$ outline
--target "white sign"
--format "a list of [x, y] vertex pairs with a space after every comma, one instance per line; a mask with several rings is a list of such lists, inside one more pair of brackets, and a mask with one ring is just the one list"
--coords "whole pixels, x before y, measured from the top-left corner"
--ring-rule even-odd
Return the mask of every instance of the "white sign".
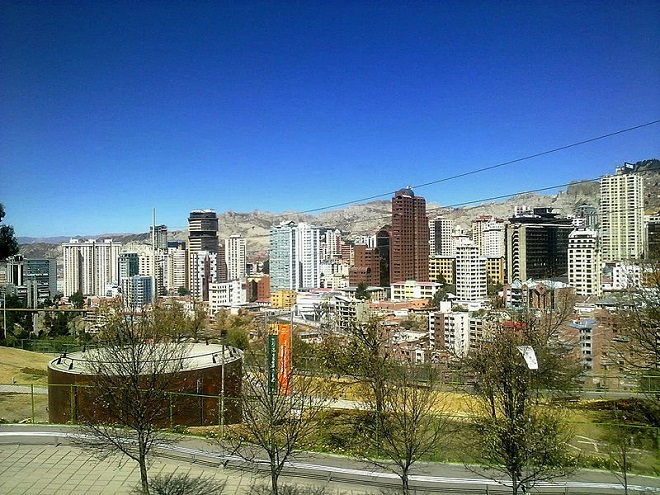
[[538, 363], [536, 355], [534, 349], [530, 346], [518, 346], [517, 348], [524, 358], [529, 369], [532, 370], [538, 370]]

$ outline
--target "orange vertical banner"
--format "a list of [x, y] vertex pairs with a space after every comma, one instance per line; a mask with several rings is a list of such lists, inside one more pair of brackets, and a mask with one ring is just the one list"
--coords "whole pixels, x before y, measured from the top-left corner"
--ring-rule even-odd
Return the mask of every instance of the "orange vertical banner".
[[290, 395], [291, 364], [292, 355], [291, 348], [291, 328], [290, 324], [278, 324], [278, 358], [277, 362], [278, 368], [278, 375], [279, 395]]

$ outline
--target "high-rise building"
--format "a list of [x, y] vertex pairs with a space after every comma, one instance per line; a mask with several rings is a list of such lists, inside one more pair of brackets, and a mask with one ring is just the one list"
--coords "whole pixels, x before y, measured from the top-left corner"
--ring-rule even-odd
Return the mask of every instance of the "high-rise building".
[[430, 245], [430, 253], [438, 256], [442, 256], [446, 257], [455, 255], [455, 251], [453, 239], [453, 233], [454, 227], [453, 220], [441, 217], [438, 217], [430, 223], [430, 234], [431, 238]]
[[159, 225], [155, 226], [150, 226], [150, 237], [153, 241], [154, 249], [159, 250], [167, 250], [168, 246], [168, 230], [166, 225]]
[[492, 258], [503, 258], [505, 254], [505, 223], [501, 220], [497, 219], [496, 221], [486, 223], [481, 230], [481, 240], [480, 251], [482, 255]]
[[204, 251], [195, 251], [189, 254], [190, 271], [191, 275], [189, 282], [191, 295], [195, 298], [201, 299], [203, 301], [209, 301], [209, 296], [210, 284], [218, 282], [218, 271], [217, 266], [219, 253]]
[[506, 227], [506, 264], [507, 282], [546, 279], [566, 276], [568, 271], [568, 236], [573, 229], [571, 219], [558, 218], [558, 214], [552, 213], [552, 208], [535, 208], [531, 214], [527, 212], [520, 216], [512, 217]]
[[390, 279], [392, 283], [400, 281], [411, 280], [426, 282], [429, 278], [429, 226], [426, 214], [426, 203], [423, 197], [415, 196], [411, 188], [405, 188], [396, 192], [392, 200], [392, 229], [390, 245]]
[[119, 267], [119, 279], [131, 277], [140, 274], [140, 263], [139, 254], [135, 252], [121, 252], [118, 259]]
[[596, 207], [586, 204], [578, 206], [575, 210], [574, 226], [579, 227], [595, 230], [598, 226], [598, 211]]
[[218, 253], [218, 217], [214, 210], [208, 209], [206, 210], [195, 210], [191, 211], [188, 220], [188, 248], [189, 252], [204, 251]]
[[224, 245], [225, 253], [225, 260], [227, 268], [227, 280], [242, 280], [246, 278], [247, 274], [246, 265], [247, 267], [247, 247], [246, 240], [239, 235], [233, 235], [226, 239]]
[[601, 179], [600, 186], [601, 201], [600, 206], [601, 236], [603, 261], [608, 262], [620, 260], [641, 259], [643, 255], [644, 243], [644, 185], [642, 176], [634, 173], [632, 166], [627, 165], [623, 167], [617, 167], [615, 175], [605, 176]]
[[353, 265], [349, 270], [349, 286], [356, 287], [361, 284], [365, 284], [368, 286], [379, 286], [380, 282], [380, 256], [376, 247], [371, 248], [364, 244], [355, 244], [354, 249], [354, 261]]
[[[482, 215], [472, 220], [471, 225], [470, 238], [474, 244], [478, 247], [481, 254], [487, 256], [503, 256], [504, 248], [504, 229], [503, 220], [490, 215]], [[490, 252], [487, 255], [486, 251]]]
[[153, 303], [155, 295], [153, 286], [154, 278], [150, 276], [143, 276], [135, 275], [128, 277], [122, 278], [121, 282], [122, 294], [122, 300], [125, 307], [134, 310], [141, 310], [147, 305]]
[[487, 296], [487, 282], [486, 257], [482, 256], [478, 246], [469, 240], [466, 240], [456, 245], [456, 273], [455, 278], [456, 296], [459, 301], [474, 302], [484, 300]]
[[320, 235], [320, 229], [305, 223], [296, 223], [289, 221], [270, 228], [270, 253], [269, 257], [271, 293], [281, 290], [295, 290], [319, 288], [321, 276], [320, 265], [321, 250]]
[[656, 212], [655, 214], [645, 216], [645, 255], [647, 259], [656, 261], [660, 259], [660, 212]]
[[598, 234], [595, 230], [579, 229], [569, 233], [568, 254], [568, 284], [575, 288], [575, 294], [582, 296], [598, 296], [602, 294], [601, 285], [601, 276], [602, 272], [600, 248]]
[[77, 239], [71, 239], [69, 243], [62, 243], [63, 256], [64, 295], [68, 297], [79, 291], [84, 295], [104, 296], [106, 291], [106, 285], [119, 283], [118, 260], [122, 245], [107, 238], [100, 243], [95, 240], [81, 241]]
[[26, 258], [21, 255], [15, 255], [6, 260], [6, 283], [14, 286], [18, 296], [26, 301], [28, 307], [32, 308], [37, 306], [38, 303], [54, 296], [57, 291], [57, 265], [55, 259], [32, 259]]
[[334, 260], [341, 259], [342, 257], [341, 249], [342, 245], [342, 232], [338, 229], [327, 229], [324, 234], [325, 240], [323, 244], [323, 259], [328, 260]]
[[376, 247], [380, 260], [380, 282], [378, 285], [381, 287], [387, 287], [390, 283], [390, 254], [391, 232], [391, 227], [385, 227], [376, 232]]
[[168, 247], [167, 278], [168, 283], [167, 287], [169, 292], [174, 292], [180, 289], [189, 287], [187, 267], [187, 251], [184, 246], [180, 245]]
[[[190, 212], [188, 220], [188, 241], [187, 245], [188, 255], [188, 281], [191, 294], [194, 298], [200, 298], [204, 301], [208, 301], [208, 284], [219, 282], [219, 260], [224, 266], [224, 255], [218, 260], [219, 247], [218, 234], [218, 218], [216, 212], [210, 208], [206, 210], [194, 210]], [[204, 253], [199, 255], [196, 253]]]

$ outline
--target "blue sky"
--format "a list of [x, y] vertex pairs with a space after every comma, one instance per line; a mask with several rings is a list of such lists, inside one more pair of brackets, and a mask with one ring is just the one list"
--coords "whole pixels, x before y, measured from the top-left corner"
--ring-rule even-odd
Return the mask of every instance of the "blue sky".
[[[213, 208], [220, 212], [309, 210], [387, 193], [408, 185], [418, 185], [660, 119], [660, 3], [653, 1], [523, 2], [489, 1], [217, 2], [208, 1], [82, 2], [4, 1], [0, 18], [0, 199], [18, 236], [83, 235], [147, 231], [155, 207], [158, 221], [174, 229], [184, 228], [190, 209]], [[427, 200], [447, 205], [612, 174], [616, 165], [660, 156], [660, 125], [656, 124], [547, 156], [415, 190]]]

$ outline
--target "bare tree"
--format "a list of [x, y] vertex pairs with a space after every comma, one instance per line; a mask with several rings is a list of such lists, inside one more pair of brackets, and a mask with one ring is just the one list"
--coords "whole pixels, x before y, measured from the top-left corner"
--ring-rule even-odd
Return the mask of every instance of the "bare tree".
[[629, 352], [625, 354], [628, 366], [641, 372], [642, 376], [641, 381], [642, 389], [649, 392], [649, 397], [660, 396], [660, 262], [652, 261], [641, 265], [641, 280], [630, 280], [629, 288], [623, 292], [624, 297], [618, 312], [618, 317], [616, 322], [624, 334], [630, 341]]
[[327, 382], [318, 378], [291, 371], [287, 393], [280, 393], [270, 382], [267, 370], [260, 367], [247, 375], [244, 380], [242, 400], [243, 422], [232, 429], [226, 439], [234, 453], [249, 461], [255, 461], [264, 453], [267, 457], [269, 467], [271, 490], [274, 495], [279, 493], [279, 478], [288, 460], [297, 453], [317, 428], [317, 418], [328, 402], [328, 398], [332, 395]]
[[[577, 367], [563, 350], [563, 346], [555, 344], [548, 333], [539, 330], [532, 315], [524, 315], [521, 319], [504, 321], [494, 326], [493, 333], [467, 355], [466, 363], [475, 374], [477, 406], [472, 419], [476, 434], [473, 439], [481, 462], [486, 472], [502, 473], [510, 477], [514, 495], [539, 481], [548, 480], [571, 472], [574, 468], [574, 460], [568, 455], [567, 444], [570, 434], [560, 411], [542, 403], [542, 394], [555, 392], [561, 387], [570, 386], [570, 378], [578, 375], [566, 371]], [[538, 357], [538, 369], [532, 369], [522, 355], [526, 347], [534, 348]]]
[[105, 313], [106, 324], [98, 340], [99, 348], [88, 350], [82, 373], [89, 376], [89, 386], [81, 391], [89, 405], [79, 419], [83, 435], [83, 445], [102, 458], [120, 452], [138, 463], [143, 493], [149, 494], [148, 469], [148, 459], [155, 445], [167, 441], [160, 428], [166, 426], [168, 417], [167, 393], [174, 390], [178, 374], [182, 368], [186, 347], [168, 338], [169, 328], [160, 327], [153, 315], [124, 315], [117, 305]]
[[377, 414], [381, 414], [384, 409], [386, 381], [392, 365], [392, 358], [390, 348], [390, 335], [381, 318], [373, 317], [364, 322], [353, 322], [345, 332], [325, 335], [321, 350], [325, 366], [330, 370], [342, 376], [348, 376], [365, 385], [369, 392]]
[[[369, 446], [367, 457], [374, 465], [394, 471], [400, 478], [404, 495], [410, 493], [410, 472], [415, 463], [439, 447], [448, 431], [448, 423], [443, 415], [443, 403], [441, 394], [434, 390], [437, 376], [432, 367], [403, 363], [392, 368], [387, 378], [383, 396], [383, 410], [381, 415], [376, 414], [366, 425], [362, 433], [366, 433], [363, 441]], [[376, 450], [377, 456], [370, 454]], [[385, 463], [383, 459], [391, 461]]]
[[629, 483], [629, 473], [638, 467], [645, 450], [654, 450], [654, 445], [657, 440], [656, 435], [656, 429], [639, 423], [639, 418], [645, 424], [644, 414], [641, 419], [638, 410], [620, 410], [620, 406], [625, 404], [624, 400], [613, 403], [613, 408], [609, 422], [605, 424], [605, 450], [609, 464], [609, 470], [617, 478], [624, 488], [624, 493], [628, 495]]

